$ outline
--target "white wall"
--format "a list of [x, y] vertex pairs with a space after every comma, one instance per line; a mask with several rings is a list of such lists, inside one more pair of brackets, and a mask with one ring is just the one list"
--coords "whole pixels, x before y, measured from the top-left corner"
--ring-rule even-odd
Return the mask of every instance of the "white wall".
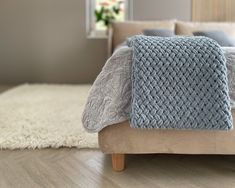
[[133, 0], [133, 16], [134, 20], [157, 20], [170, 19], [175, 18], [181, 20], [190, 21], [191, 19], [191, 0]]
[[[106, 39], [87, 39], [86, 36], [85, 0], [0, 0], [0, 84], [31, 82], [73, 83], [83, 83], [92, 82], [100, 71], [106, 59], [107, 45]], [[189, 20], [191, 15], [190, 0], [133, 0], [134, 4], [133, 9], [134, 19], [139, 20], [153, 20], [169, 18], [175, 18]]]
[[86, 38], [85, 15], [85, 0], [0, 0], [0, 83], [42, 82], [50, 82], [77, 83], [92, 82], [100, 70], [106, 58], [106, 40], [91, 40]]

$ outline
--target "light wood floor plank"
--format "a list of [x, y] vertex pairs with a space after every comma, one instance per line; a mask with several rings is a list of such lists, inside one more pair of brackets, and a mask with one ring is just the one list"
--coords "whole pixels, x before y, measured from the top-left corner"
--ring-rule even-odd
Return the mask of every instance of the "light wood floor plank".
[[178, 188], [235, 188], [235, 156], [220, 156], [208, 155], [204, 156], [200, 155], [159, 155], [155, 154], [145, 155], [127, 155], [127, 167], [125, 171], [117, 173], [112, 170], [110, 156], [102, 154], [99, 150], [83, 150], [63, 148], [59, 149], [27, 150], [17, 150], [13, 151], [7, 150], [0, 151], [0, 187], [59, 187], [110, 188], [135, 187], [139, 188], [144, 187], [169, 188], [173, 187]]

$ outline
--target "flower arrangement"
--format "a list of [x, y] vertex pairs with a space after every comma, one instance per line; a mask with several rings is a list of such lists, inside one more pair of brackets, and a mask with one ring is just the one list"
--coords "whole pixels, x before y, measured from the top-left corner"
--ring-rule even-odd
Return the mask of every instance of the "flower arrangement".
[[96, 22], [103, 22], [104, 26], [107, 28], [109, 27], [112, 21], [116, 20], [117, 16], [119, 15], [122, 10], [123, 12], [122, 3], [123, 5], [123, 0], [104, 0], [99, 3], [99, 9], [98, 7], [95, 11]]

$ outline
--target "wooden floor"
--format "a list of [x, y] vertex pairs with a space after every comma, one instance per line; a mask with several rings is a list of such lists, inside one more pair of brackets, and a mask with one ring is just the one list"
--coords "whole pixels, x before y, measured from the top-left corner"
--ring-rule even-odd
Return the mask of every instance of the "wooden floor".
[[127, 169], [122, 172], [114, 172], [111, 167], [110, 155], [105, 155], [97, 150], [83, 150], [63, 148], [63, 149], [24, 150], [8, 151], [0, 151], [0, 187], [20, 187], [24, 188], [45, 187], [66, 187], [71, 188], [75, 187], [90, 188], [130, 188], [141, 188], [145, 187], [152, 188], [200, 188], [235, 188], [235, 157], [231, 156], [207, 156], [167, 155], [127, 155]]
[[[6, 188], [10, 187], [17, 188], [33, 188], [42, 187], [49, 188], [54, 187], [71, 188], [75, 187], [90, 188], [154, 188], [235, 188], [235, 156], [231, 156], [187, 155], [159, 155], [155, 154], [143, 155], [127, 155], [126, 161], [127, 167], [125, 171], [121, 172], [114, 172], [111, 167], [111, 160], [109, 155], [104, 155], [98, 150], [83, 150], [62, 148], [60, 149], [26, 150], [14, 150], [16, 151], [4, 150], [0, 151], [0, 188]], [[8, 86], [1, 86], [0, 91], [6, 90]]]

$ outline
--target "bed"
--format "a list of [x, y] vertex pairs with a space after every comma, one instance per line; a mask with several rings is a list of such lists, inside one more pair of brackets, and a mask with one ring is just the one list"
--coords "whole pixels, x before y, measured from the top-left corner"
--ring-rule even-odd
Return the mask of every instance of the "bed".
[[[183, 130], [160, 130], [162, 129], [150, 130], [134, 129], [130, 127], [129, 121], [123, 120], [123, 122], [111, 124], [99, 130], [98, 136], [100, 149], [106, 154], [112, 154], [112, 166], [115, 171], [122, 171], [125, 167], [125, 154], [161, 153], [174, 154], [235, 154], [235, 130], [227, 131]], [[193, 31], [199, 30], [218, 29], [222, 30], [231, 36], [235, 36], [235, 24], [229, 23], [203, 23], [181, 22], [173, 20], [169, 20], [167, 21], [145, 22], [130, 22], [114, 23], [109, 32], [109, 38], [108, 42], [109, 50], [109, 55], [111, 55], [115, 48], [128, 37], [133, 35], [140, 34], [144, 28], [161, 28], [173, 30], [179, 35], [191, 35]], [[235, 111], [232, 109], [232, 116], [235, 117]]]

